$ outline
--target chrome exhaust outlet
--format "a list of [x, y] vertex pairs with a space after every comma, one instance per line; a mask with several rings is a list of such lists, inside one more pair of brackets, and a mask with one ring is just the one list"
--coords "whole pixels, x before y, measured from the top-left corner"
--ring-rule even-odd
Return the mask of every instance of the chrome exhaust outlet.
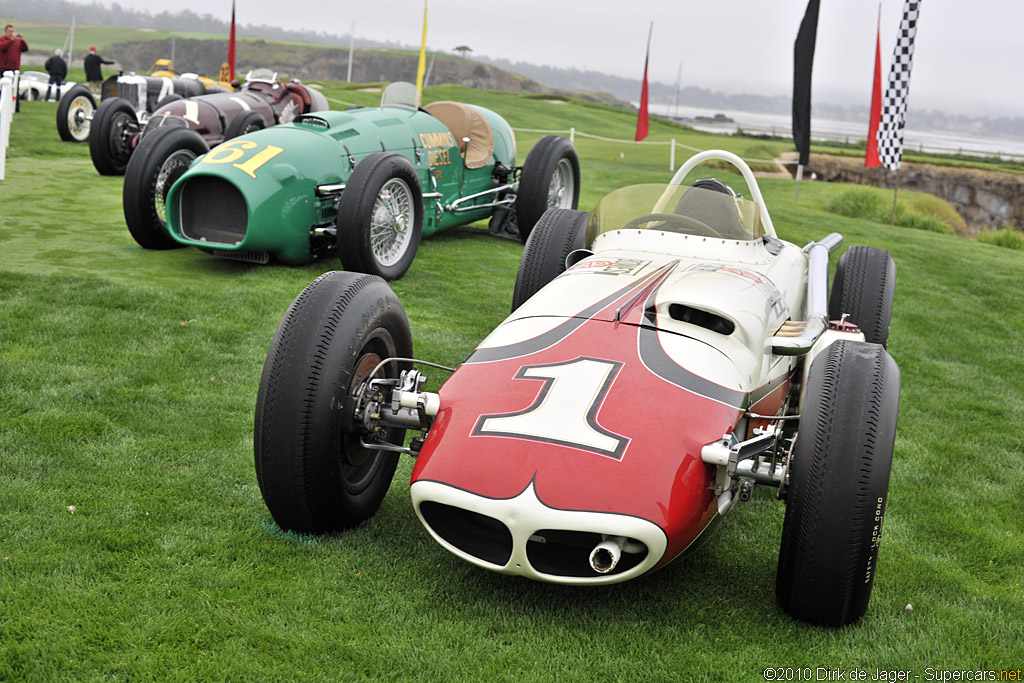
[[589, 557], [590, 564], [593, 570], [600, 574], [606, 574], [614, 570], [620, 559], [626, 539], [620, 535], [607, 538], [597, 545], [592, 551]]

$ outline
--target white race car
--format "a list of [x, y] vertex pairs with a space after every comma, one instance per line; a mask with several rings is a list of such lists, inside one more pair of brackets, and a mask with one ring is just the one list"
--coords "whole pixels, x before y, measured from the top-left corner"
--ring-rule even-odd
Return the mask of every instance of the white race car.
[[[778, 238], [752, 173], [743, 161], [727, 151], [702, 152], [684, 165], [669, 184], [624, 187], [603, 198], [592, 213], [552, 208], [539, 220], [524, 248], [511, 313], [434, 393], [423, 391], [404, 309], [383, 280], [339, 271], [322, 275], [301, 293], [283, 318], [266, 359], [257, 399], [254, 442], [257, 476], [265, 502], [280, 527], [314, 534], [351, 527], [374, 514], [390, 484], [400, 452], [416, 457], [410, 488], [414, 511], [435, 540], [458, 557], [493, 571], [571, 585], [621, 582], [655, 570], [681, 555], [738, 500], [748, 500], [756, 485], [775, 487], [786, 508], [776, 581], [777, 602], [791, 616], [820, 625], [845, 625], [866, 611], [876, 569], [897, 423], [900, 370], [887, 351], [896, 269], [886, 250], [853, 246], [839, 259], [830, 298], [827, 281], [829, 254], [843, 239], [835, 233], [802, 248]], [[752, 202], [713, 178], [685, 187], [679, 183], [695, 165], [709, 158], [732, 162], [744, 175]], [[407, 428], [421, 433], [405, 444]]]
[[[45, 99], [48, 87], [51, 87], [50, 98], [57, 99], [58, 86], [49, 86], [49, 75], [43, 72], [27, 71], [21, 73], [18, 84], [19, 90], [18, 95], [20, 99], [29, 101]], [[58, 88], [61, 94], [71, 89], [76, 83], [66, 81]]]

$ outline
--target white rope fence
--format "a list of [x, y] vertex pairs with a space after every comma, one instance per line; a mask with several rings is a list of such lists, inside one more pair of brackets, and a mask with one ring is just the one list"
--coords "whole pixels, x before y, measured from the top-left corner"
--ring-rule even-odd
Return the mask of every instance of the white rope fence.
[[[703, 152], [708, 150], [698, 148], [683, 144], [674, 139], [666, 142], [662, 141], [637, 141], [611, 138], [585, 133], [572, 128], [568, 130], [550, 130], [519, 128], [512, 128], [515, 132], [520, 132], [569, 136], [570, 142], [575, 142], [575, 136], [606, 142], [659, 146], [670, 145], [670, 171], [675, 171], [676, 165], [675, 155], [677, 147], [696, 153]], [[790, 165], [797, 164], [797, 161], [785, 161], [769, 159], [743, 158], [747, 163], [751, 162], [784, 165]]]

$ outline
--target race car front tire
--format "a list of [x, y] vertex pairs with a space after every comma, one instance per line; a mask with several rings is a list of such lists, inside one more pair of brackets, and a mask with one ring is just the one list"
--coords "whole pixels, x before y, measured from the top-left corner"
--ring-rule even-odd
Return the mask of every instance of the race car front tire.
[[512, 303], [512, 311], [516, 310], [526, 301], [555, 278], [566, 270], [566, 258], [575, 250], [583, 247], [586, 225], [590, 217], [590, 213], [569, 209], [548, 209], [535, 226], [525, 244], [517, 274]]
[[901, 375], [895, 362], [879, 344], [839, 340], [814, 360], [809, 374], [798, 434], [788, 469], [788, 485], [785, 490], [786, 506], [776, 581], [776, 594], [779, 605], [792, 617], [817, 625], [842, 626], [858, 620], [866, 611], [874, 581], [885, 511], [898, 414]]
[[91, 124], [87, 117], [92, 116], [96, 108], [96, 101], [88, 87], [81, 85], [76, 85], [64, 93], [58, 104], [56, 123], [61, 140], [71, 142], [84, 142], [88, 141]]
[[183, 246], [172, 238], [166, 224], [166, 197], [172, 185], [189, 167], [198, 156], [209, 151], [209, 147], [200, 134], [191, 129], [172, 127], [159, 127], [141, 140], [139, 146], [128, 162], [122, 194], [124, 216], [131, 235], [139, 245], [147, 249], [162, 250], [177, 248]]
[[884, 249], [862, 246], [851, 246], [840, 258], [836, 267], [829, 303], [829, 318], [836, 321], [844, 314], [864, 332], [866, 341], [887, 347], [893, 305], [896, 275], [896, 266], [889, 252]]
[[[254, 460], [259, 488], [272, 517], [282, 529], [306, 533], [325, 533], [353, 527], [376, 513], [392, 481], [399, 454], [392, 451], [367, 449], [360, 445], [361, 428], [352, 421], [353, 396], [381, 360], [390, 357], [411, 357], [413, 349], [409, 324], [403, 306], [385, 282], [371, 275], [334, 271], [316, 278], [292, 303], [281, 322], [269, 348], [259, 384], [254, 423]], [[386, 363], [375, 376], [397, 378], [408, 363]], [[390, 428], [386, 439], [393, 444], [403, 444], [405, 429]]]
[[577, 209], [580, 190], [580, 165], [576, 150], [567, 138], [550, 135], [541, 138], [530, 151], [523, 167], [515, 206], [520, 239], [525, 243], [534, 227], [546, 210], [553, 208]]
[[130, 135], [139, 130], [139, 124], [134, 110], [127, 100], [115, 97], [103, 101], [96, 110], [92, 121], [89, 139], [90, 156], [97, 171], [102, 175], [124, 175], [129, 160], [132, 154]]
[[374, 274], [386, 280], [400, 279], [412, 264], [422, 236], [423, 212], [422, 192], [415, 169], [405, 157], [394, 153], [376, 152], [365, 157], [356, 167], [347, 182], [339, 204], [336, 226], [337, 247], [344, 270]]

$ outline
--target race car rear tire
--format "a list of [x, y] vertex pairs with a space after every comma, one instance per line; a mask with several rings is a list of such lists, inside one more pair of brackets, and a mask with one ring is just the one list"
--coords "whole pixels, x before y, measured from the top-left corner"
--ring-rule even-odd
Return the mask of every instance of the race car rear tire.
[[522, 171], [516, 204], [517, 222], [520, 238], [525, 244], [533, 228], [546, 210], [552, 208], [577, 209], [580, 190], [580, 165], [576, 150], [567, 138], [552, 135], [541, 137], [528, 154]]
[[818, 625], [841, 626], [854, 622], [865, 613], [872, 590], [883, 523], [899, 408], [900, 374], [896, 363], [879, 344], [839, 340], [814, 360], [810, 370], [799, 430], [788, 471], [789, 483], [785, 491], [786, 507], [776, 581], [776, 594], [779, 605], [792, 617]]
[[163, 250], [183, 247], [172, 238], [166, 224], [165, 201], [171, 186], [189, 167], [196, 157], [209, 151], [209, 147], [199, 133], [188, 128], [166, 127], [156, 129], [142, 140], [128, 162], [122, 194], [123, 211], [129, 231], [138, 244], [146, 249]]
[[229, 124], [226, 129], [225, 136], [225, 141], [233, 138], [266, 128], [266, 123], [262, 116], [257, 112], [253, 111], [247, 111], [239, 114]]
[[[376, 513], [392, 481], [398, 457], [396, 452], [365, 449], [359, 443], [361, 430], [352, 423], [352, 397], [382, 358], [411, 357], [413, 349], [409, 324], [403, 306], [385, 282], [371, 275], [334, 271], [316, 278], [292, 303], [281, 322], [269, 348], [259, 384], [254, 423], [254, 459], [258, 483], [268, 509], [280, 528], [305, 533], [326, 533], [354, 526]], [[409, 365], [389, 362], [377, 375], [395, 378]], [[386, 439], [392, 444], [402, 444], [405, 430], [391, 428]]]
[[829, 303], [829, 318], [836, 321], [845, 313], [850, 321], [857, 325], [865, 335], [866, 341], [887, 346], [893, 305], [896, 276], [895, 264], [888, 251], [884, 249], [862, 246], [852, 246], [840, 258], [836, 267]]
[[393, 153], [377, 152], [367, 156], [358, 164], [350, 177], [342, 194], [338, 210], [336, 238], [339, 255], [345, 270], [373, 274], [387, 280], [394, 280], [402, 277], [411, 265], [421, 239], [423, 218], [422, 192], [415, 169], [405, 157]]
[[131, 135], [138, 132], [140, 128], [135, 112], [127, 100], [115, 97], [103, 101], [96, 110], [92, 121], [89, 139], [90, 156], [97, 171], [102, 175], [123, 175], [132, 154]]
[[525, 244], [517, 274], [512, 303], [512, 311], [514, 311], [566, 269], [566, 259], [570, 253], [583, 247], [586, 226], [590, 213], [567, 209], [548, 209], [535, 226]]
[[61, 140], [71, 142], [87, 142], [92, 122], [86, 118], [92, 115], [96, 109], [96, 101], [88, 87], [81, 85], [75, 85], [64, 93], [58, 104], [56, 123]]

